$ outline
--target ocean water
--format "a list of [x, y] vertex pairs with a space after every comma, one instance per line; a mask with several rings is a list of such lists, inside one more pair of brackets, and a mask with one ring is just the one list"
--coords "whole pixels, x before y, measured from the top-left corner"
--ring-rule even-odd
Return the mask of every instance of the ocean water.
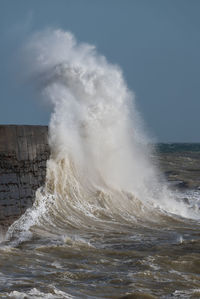
[[[33, 236], [16, 244], [16, 240], [3, 242], [0, 248], [0, 294], [1, 298], [119, 298], [129, 294], [136, 295], [131, 298], [200, 298], [200, 223], [198, 219], [186, 218], [157, 209], [145, 219], [138, 216], [137, 220], [115, 215], [107, 216], [102, 212], [100, 219], [92, 218], [88, 215], [87, 226], [79, 224], [86, 219], [77, 219], [76, 225], [70, 225], [67, 219], [62, 219], [63, 215], [57, 215], [58, 219], [51, 224], [45, 218], [41, 220], [39, 225], [35, 224], [32, 228]], [[186, 203], [189, 209], [195, 209], [200, 213], [199, 167], [200, 159], [200, 144], [162, 144], [157, 146], [157, 151], [155, 155], [162, 171], [167, 177], [169, 184], [177, 195], [178, 201]], [[182, 186], [179, 182], [185, 182]]]
[[47, 163], [46, 184], [37, 190], [33, 207], [27, 210], [24, 215], [10, 226], [0, 245], [0, 298], [200, 298], [200, 189], [199, 174], [200, 144], [162, 144], [152, 145], [143, 128], [143, 123], [135, 105], [134, 93], [128, 89], [119, 66], [113, 65], [97, 52], [94, 46], [83, 43], [78, 43], [71, 33], [60, 30], [47, 30], [36, 34], [29, 39], [22, 50], [25, 69], [25, 76], [30, 78], [44, 100], [52, 106], [52, 112], [49, 127], [49, 143], [52, 153]]

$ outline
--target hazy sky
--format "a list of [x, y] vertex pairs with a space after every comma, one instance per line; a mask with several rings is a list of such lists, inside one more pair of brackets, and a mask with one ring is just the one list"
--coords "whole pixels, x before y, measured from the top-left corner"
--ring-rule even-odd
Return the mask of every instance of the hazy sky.
[[128, 85], [135, 93], [138, 108], [151, 135], [157, 137], [157, 141], [174, 142], [200, 142], [200, 13], [200, 0], [31, 0], [0, 0], [0, 84], [0, 124], [48, 124], [50, 111], [36, 99], [32, 90], [18, 79], [21, 70], [16, 67], [15, 57], [19, 47], [33, 31], [42, 30], [49, 27], [72, 31], [78, 40], [94, 44], [100, 53], [106, 56], [108, 60], [121, 66]]

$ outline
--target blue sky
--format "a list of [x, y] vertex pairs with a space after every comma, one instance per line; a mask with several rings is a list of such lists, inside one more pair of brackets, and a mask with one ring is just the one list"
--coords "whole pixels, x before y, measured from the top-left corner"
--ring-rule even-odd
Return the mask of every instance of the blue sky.
[[128, 87], [136, 93], [137, 106], [145, 122], [150, 135], [156, 137], [158, 141], [171, 142], [200, 142], [200, 122], [199, 118], [200, 108], [200, 4], [200, 0], [58, 0], [0, 0], [0, 63], [1, 67], [0, 78], [0, 86], [1, 96], [0, 123], [27, 124], [48, 124], [50, 109], [38, 101], [32, 89], [26, 83], [19, 80], [21, 71], [16, 62], [18, 50], [32, 32], [44, 29], [48, 27], [57, 28], [71, 31], [79, 41], [87, 42], [96, 45], [98, 52], [106, 56], [109, 61], [118, 64], [122, 68]]

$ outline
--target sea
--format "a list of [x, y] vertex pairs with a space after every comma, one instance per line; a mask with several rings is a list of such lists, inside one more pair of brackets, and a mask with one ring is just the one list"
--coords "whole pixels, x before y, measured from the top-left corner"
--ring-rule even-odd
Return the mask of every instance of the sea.
[[22, 51], [23, 72], [41, 97], [52, 109], [49, 125], [49, 143], [51, 154], [47, 164], [45, 185], [36, 190], [34, 205], [9, 227], [7, 232], [1, 236], [0, 251], [0, 298], [80, 298], [84, 299], [107, 298], [149, 298], [200, 298], [200, 144], [181, 143], [153, 144], [147, 133], [136, 104], [134, 93], [129, 89], [119, 66], [109, 63], [105, 57], [99, 54], [93, 45], [77, 42], [73, 34], [59, 29], [49, 29], [30, 36]]
[[[23, 241], [19, 244], [15, 244], [10, 241], [3, 242], [0, 248], [0, 298], [200, 298], [200, 181], [200, 144], [182, 143], [176, 144], [157, 144], [154, 155], [159, 166], [167, 180], [168, 185], [177, 195], [178, 200], [185, 202], [189, 209], [195, 209], [199, 214], [199, 219], [184, 218], [172, 213], [160, 212], [158, 221], [153, 214], [144, 219], [139, 218], [135, 221], [120, 217], [113, 219], [102, 215], [101, 223], [97, 225], [90, 220], [86, 226], [77, 227], [65, 225], [65, 231], [60, 235], [55, 236], [55, 227], [45, 228], [46, 234], [38, 232], [39, 228], [34, 228], [36, 234], [29, 240]], [[58, 219], [58, 230], [62, 229], [62, 221]]]

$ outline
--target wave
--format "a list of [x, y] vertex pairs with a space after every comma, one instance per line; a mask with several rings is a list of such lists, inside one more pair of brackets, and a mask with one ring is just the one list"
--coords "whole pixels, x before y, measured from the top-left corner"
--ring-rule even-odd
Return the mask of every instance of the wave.
[[187, 217], [195, 218], [198, 216], [184, 204], [176, 200], [174, 194], [167, 188], [165, 183], [159, 181], [159, 172], [150, 160], [151, 149], [149, 143], [142, 129], [142, 122], [135, 105], [134, 94], [128, 89], [119, 66], [110, 64], [105, 57], [98, 54], [94, 46], [84, 43], [78, 43], [71, 33], [60, 30], [47, 30], [33, 35], [23, 48], [23, 55], [27, 67], [26, 76], [30, 76], [41, 93], [43, 98], [53, 107], [49, 127], [49, 142], [51, 150], [51, 156], [47, 164], [46, 185], [37, 191], [34, 206], [30, 209], [16, 222], [9, 229], [7, 235], [8, 240], [20, 232], [21, 240], [31, 237], [33, 233], [62, 234], [67, 228], [82, 229], [110, 228], [112, 223], [135, 223], [139, 220], [145, 220], [160, 219], [160, 214], [165, 211]]

